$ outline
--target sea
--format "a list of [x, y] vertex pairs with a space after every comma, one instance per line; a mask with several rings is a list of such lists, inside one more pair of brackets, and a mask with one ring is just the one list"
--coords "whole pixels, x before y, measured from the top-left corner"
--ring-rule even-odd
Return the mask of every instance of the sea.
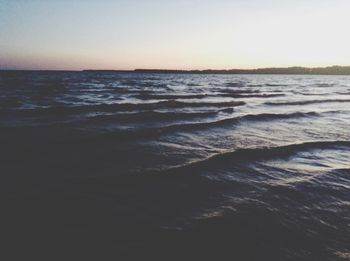
[[3, 246], [15, 260], [17, 255], [25, 253], [27, 257], [43, 257], [47, 260], [85, 260], [91, 258], [98, 260], [290, 260], [350, 260], [350, 76], [276, 75], [246, 75], [83, 71], [75, 72], [24, 71], [1, 71], [0, 76], [0, 174], [2, 234], [5, 238]]

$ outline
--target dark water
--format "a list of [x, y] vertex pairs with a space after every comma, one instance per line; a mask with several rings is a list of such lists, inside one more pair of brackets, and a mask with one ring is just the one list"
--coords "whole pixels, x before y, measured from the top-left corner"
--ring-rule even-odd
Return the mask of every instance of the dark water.
[[350, 260], [350, 78], [338, 76], [272, 76], [155, 74], [72, 72], [0, 72], [0, 115], [2, 216], [7, 249], [15, 257], [19, 250], [30, 256], [43, 256], [51, 260], [62, 256], [66, 259], [82, 260], [83, 256], [103, 260], [147, 259], [180, 260]]

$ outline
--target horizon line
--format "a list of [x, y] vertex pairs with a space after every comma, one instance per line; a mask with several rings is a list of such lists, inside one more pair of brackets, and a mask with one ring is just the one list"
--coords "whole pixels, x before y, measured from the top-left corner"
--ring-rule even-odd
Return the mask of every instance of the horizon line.
[[147, 69], [143, 68], [129, 69], [1, 69], [0, 67], [0, 71], [5, 72], [17, 72], [15, 71], [24, 72], [114, 72], [137, 73], [176, 73], [213, 74], [301, 74], [336, 75], [350, 75], [350, 65], [346, 66], [334, 65], [319, 67], [293, 66], [285, 67], [266, 67], [250, 69], [239, 69], [235, 68], [231, 69], [159, 69], [151, 68]]
[[342, 68], [350, 68], [350, 65], [340, 65], [318, 66], [299, 66], [290, 66], [280, 67], [276, 66], [270, 67], [259, 67], [246, 69], [242, 68], [219, 69], [213, 69], [209, 68], [203, 69], [180, 69], [168, 68], [164, 69], [160, 68], [145, 68], [123, 69], [96, 69], [92, 68], [86, 69], [26, 69], [8, 68], [4, 69], [0, 68], [0, 71], [64, 71], [77, 71], [75, 72], [84, 71], [115, 71], [126, 72], [149, 71], [181, 71], [188, 72], [197, 71], [201, 72], [206, 71], [253, 71], [260, 70], [283, 69], [308, 69], [312, 70], [319, 69]]

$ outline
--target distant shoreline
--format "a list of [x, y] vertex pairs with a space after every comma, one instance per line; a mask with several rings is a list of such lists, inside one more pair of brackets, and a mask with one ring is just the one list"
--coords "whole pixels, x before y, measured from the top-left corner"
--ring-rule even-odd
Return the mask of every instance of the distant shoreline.
[[[310, 68], [304, 67], [298, 67], [276, 68], [269, 68], [247, 69], [240, 69], [218, 70], [214, 70], [210, 69], [206, 70], [179, 70], [157, 69], [137, 69], [128, 72], [145, 73], [156, 73], [187, 74], [269, 74], [302, 75], [350, 75], [350, 66], [331, 66], [329, 67]], [[86, 71], [103, 71], [108, 72], [119, 71], [117, 70], [83, 70]]]
[[269, 68], [247, 69], [239, 69], [217, 70], [210, 69], [204, 70], [183, 70], [161, 69], [146, 69], [124, 70], [97, 70], [93, 69], [83, 70], [0, 70], [0, 72], [22, 71], [33, 72], [50, 72], [54, 71], [61, 72], [102, 72], [133, 73], [149, 73], [172, 74], [233, 74], [268, 75], [350, 75], [350, 66], [331, 66], [327, 67], [321, 67], [315, 68], [301, 67]]

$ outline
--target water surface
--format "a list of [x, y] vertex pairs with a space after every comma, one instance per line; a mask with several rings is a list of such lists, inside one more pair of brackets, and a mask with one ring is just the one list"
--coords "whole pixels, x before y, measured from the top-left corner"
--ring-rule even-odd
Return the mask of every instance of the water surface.
[[247, 260], [349, 260], [350, 253], [350, 78], [345, 76], [224, 75], [159, 74], [84, 72], [0, 72], [1, 189], [4, 194], [4, 215], [8, 225], [8, 241], [11, 248], [24, 248], [31, 252], [52, 255], [58, 248], [60, 253], [75, 253], [109, 257], [126, 257], [148, 256], [164, 258], [209, 258]]

